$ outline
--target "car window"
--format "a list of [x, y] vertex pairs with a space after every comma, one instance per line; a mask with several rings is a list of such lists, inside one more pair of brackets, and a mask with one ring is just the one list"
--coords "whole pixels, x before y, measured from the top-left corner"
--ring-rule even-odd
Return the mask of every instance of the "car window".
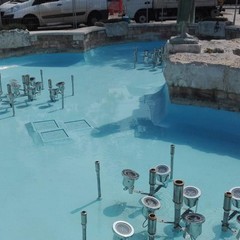
[[[25, 2], [30, 0], [12, 0], [9, 2], [14, 3], [20, 3]], [[5, 2], [6, 2], [6, 1], [5, 0]]]
[[33, 5], [37, 5], [50, 2], [55, 2], [60, 0], [35, 0], [33, 3]]

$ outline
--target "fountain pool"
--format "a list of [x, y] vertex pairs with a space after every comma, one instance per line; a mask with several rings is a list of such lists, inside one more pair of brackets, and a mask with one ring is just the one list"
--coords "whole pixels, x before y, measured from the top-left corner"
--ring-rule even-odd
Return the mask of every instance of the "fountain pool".
[[[206, 217], [202, 232], [198, 239], [202, 240], [219, 239], [236, 239], [236, 234], [240, 227], [235, 218], [230, 221], [230, 226], [236, 233], [229, 231], [222, 233], [221, 228], [221, 221], [223, 217], [223, 207], [224, 193], [234, 187], [240, 185], [239, 171], [240, 167], [240, 113], [220, 111], [214, 109], [175, 105], [169, 102], [162, 68], [143, 61], [143, 54], [145, 50], [153, 51], [153, 49], [162, 46], [165, 42], [137, 42], [96, 48], [83, 53], [39, 54], [0, 60], [0, 69], [3, 93], [0, 108], [1, 159], [0, 164], [0, 235], [2, 240], [41, 240], [45, 239], [58, 240], [82, 240], [81, 211], [87, 211], [87, 240], [116, 239], [111, 228], [115, 221], [125, 221], [131, 224], [134, 230], [133, 240], [148, 240], [147, 229], [143, 226], [144, 218], [140, 201], [143, 195], [136, 193], [131, 194], [123, 190], [121, 173], [123, 169], [132, 169], [140, 175], [135, 184], [135, 189], [144, 192], [149, 191], [148, 170], [160, 164], [170, 165], [170, 145], [175, 144], [175, 150], [173, 179], [182, 179], [185, 185], [192, 185], [202, 190], [197, 211]], [[162, 188], [156, 195], [162, 206], [156, 213], [158, 221], [156, 239], [183, 239], [183, 233], [173, 232], [173, 225], [161, 221], [174, 221], [173, 184], [170, 180], [167, 188]], [[44, 89], [36, 96], [36, 100], [30, 101], [23, 94], [14, 99], [15, 113], [14, 117], [6, 97], [8, 83], [14, 79], [22, 86], [22, 75], [28, 74], [40, 81], [40, 69], [43, 74]], [[48, 79], [52, 79], [53, 87], [59, 82], [65, 81], [64, 100], [64, 109], [62, 109], [61, 98], [54, 102], [50, 101], [48, 87]], [[98, 199], [95, 161], [100, 161], [100, 170], [102, 198]], [[72, 95], [71, 75], [74, 75], [74, 95]], [[137, 62], [136, 59], [136, 47], [138, 49]]]

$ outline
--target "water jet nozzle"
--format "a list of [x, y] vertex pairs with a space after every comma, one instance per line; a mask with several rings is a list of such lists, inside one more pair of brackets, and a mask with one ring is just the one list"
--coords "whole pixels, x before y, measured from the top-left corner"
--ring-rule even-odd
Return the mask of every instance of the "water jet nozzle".
[[183, 191], [183, 195], [184, 203], [190, 208], [191, 208], [197, 205], [200, 195], [201, 197], [201, 193], [200, 189], [194, 186], [187, 186], [185, 187], [184, 187]]
[[122, 181], [124, 188], [124, 190], [128, 190], [131, 195], [133, 193], [135, 180], [137, 180], [139, 178], [139, 174], [136, 172], [130, 169], [124, 169], [122, 172], [123, 179], [123, 183]]
[[156, 172], [157, 180], [163, 184], [163, 188], [164, 187], [168, 186], [166, 185], [169, 180], [169, 177], [171, 172], [171, 168], [166, 165], [158, 165], [156, 168]]
[[240, 208], [240, 187], [235, 187], [231, 189], [230, 189], [229, 193], [230, 191], [232, 195], [232, 205], [237, 208]]
[[186, 225], [185, 230], [186, 233], [190, 235], [191, 238], [196, 239], [200, 234], [201, 236], [202, 230], [202, 225], [205, 221], [205, 217], [203, 215], [196, 213], [189, 213], [184, 216], [184, 219], [183, 219]]

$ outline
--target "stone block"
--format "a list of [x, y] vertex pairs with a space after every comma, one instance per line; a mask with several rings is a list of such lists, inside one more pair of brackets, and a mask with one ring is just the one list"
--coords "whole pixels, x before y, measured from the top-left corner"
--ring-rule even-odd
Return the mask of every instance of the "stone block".
[[201, 45], [199, 43], [187, 44], [173, 44], [169, 42], [169, 39], [166, 44], [166, 48], [165, 48], [167, 52], [168, 53], [172, 54], [179, 53], [185, 53], [183, 52], [192, 53], [200, 53], [201, 51]]
[[205, 37], [217, 38], [221, 39], [225, 38], [225, 30], [226, 22], [214, 21], [201, 21], [203, 22], [199, 22], [198, 27], [198, 32], [200, 36]]
[[107, 36], [110, 37], [126, 36], [128, 33], [128, 23], [123, 21], [119, 21], [121, 22], [107, 23], [105, 23], [105, 27]]

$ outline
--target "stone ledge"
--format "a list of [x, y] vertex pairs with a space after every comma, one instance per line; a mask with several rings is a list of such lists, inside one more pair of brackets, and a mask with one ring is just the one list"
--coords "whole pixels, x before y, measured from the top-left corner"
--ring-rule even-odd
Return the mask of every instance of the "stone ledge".
[[31, 46], [31, 38], [29, 32], [26, 30], [15, 29], [13, 30], [4, 30], [0, 31], [0, 40], [1, 44], [0, 45], [0, 49], [5, 49], [9, 48], [11, 49], [16, 48], [20, 48], [24, 47]]
[[168, 41], [165, 48], [166, 50], [169, 54], [180, 53], [186, 52], [191, 53], [200, 53], [201, 51], [201, 45], [199, 44], [172, 44]]

